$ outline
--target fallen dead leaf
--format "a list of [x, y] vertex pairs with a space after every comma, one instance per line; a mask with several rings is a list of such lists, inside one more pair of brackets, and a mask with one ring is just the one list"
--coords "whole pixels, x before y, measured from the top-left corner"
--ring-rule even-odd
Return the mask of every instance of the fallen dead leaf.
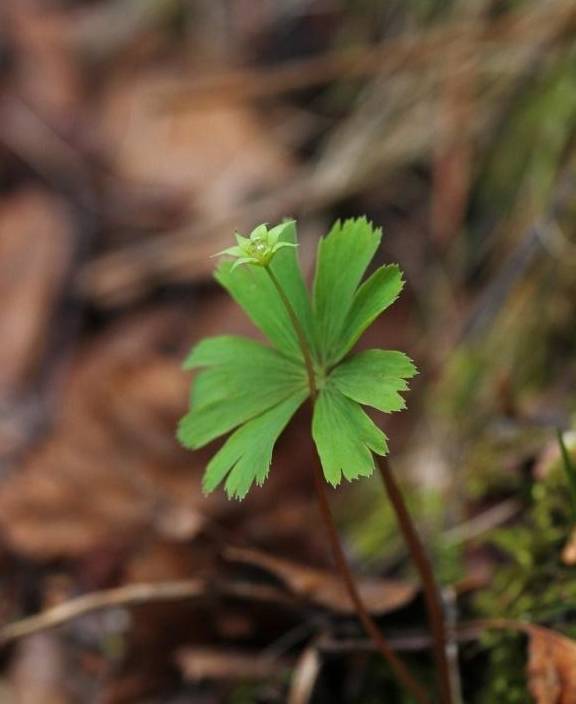
[[167, 105], [166, 97], [175, 85], [174, 70], [157, 70], [122, 76], [111, 84], [103, 102], [102, 128], [112, 145], [118, 174], [123, 178], [142, 183], [155, 183], [187, 194], [199, 215], [210, 218], [222, 214], [223, 205], [231, 211], [249, 196], [266, 191], [287, 181], [292, 173], [291, 159], [286, 151], [270, 137], [270, 133], [256, 111], [236, 99], [200, 108], [194, 112], [171, 110]]
[[69, 259], [72, 246], [71, 222], [61, 201], [55, 196], [41, 190], [28, 188], [0, 201], [0, 296], [3, 302], [0, 314], [0, 394], [14, 394], [30, 379], [40, 362], [51, 320], [51, 312], [59, 292]]
[[576, 642], [558, 633], [542, 627], [530, 626], [528, 630], [530, 639], [528, 671], [529, 689], [537, 704], [576, 704]]
[[[278, 558], [258, 550], [232, 547], [224, 550], [224, 557], [233, 562], [239, 562], [265, 570], [285, 584], [290, 591], [319, 605], [339, 613], [348, 614], [354, 613], [354, 608], [351, 603], [344, 585], [338, 574]], [[383, 614], [405, 606], [417, 593], [416, 585], [398, 580], [362, 578], [358, 580], [359, 590], [365, 604], [370, 612], [376, 614]]]
[[80, 106], [82, 92], [78, 58], [73, 55], [68, 38], [72, 25], [70, 15], [50, 3], [40, 3], [27, 0], [4, 3], [8, 22], [19, 59], [16, 73], [19, 92], [26, 100], [41, 110], [43, 114], [64, 124], [69, 123], [71, 117]]
[[157, 516], [166, 511], [163, 497], [171, 496], [192, 511], [199, 512], [202, 499], [194, 467], [197, 460], [179, 447], [173, 435], [177, 420], [185, 407], [187, 392], [177, 358], [159, 351], [162, 345], [169, 344], [176, 329], [182, 335], [182, 325], [172, 313], [157, 311], [108, 331], [75, 360], [57, 410], [53, 431], [27, 455], [18, 472], [10, 475], [0, 486], [0, 526], [10, 548], [33, 558], [77, 557], [106, 545], [124, 544], [133, 540], [143, 527], [153, 525]]

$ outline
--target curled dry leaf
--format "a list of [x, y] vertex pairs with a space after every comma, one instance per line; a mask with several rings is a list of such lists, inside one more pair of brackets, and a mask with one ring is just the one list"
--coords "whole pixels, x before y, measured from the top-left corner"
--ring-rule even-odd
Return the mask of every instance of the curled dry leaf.
[[[240, 562], [266, 571], [286, 585], [288, 589], [298, 596], [305, 598], [319, 605], [341, 614], [352, 614], [354, 610], [342, 581], [338, 574], [277, 558], [261, 551], [241, 548], [227, 548], [224, 554], [225, 558], [233, 562]], [[405, 605], [416, 595], [416, 587], [412, 584], [398, 580], [380, 579], [359, 579], [358, 585], [364, 602], [370, 612], [376, 614], [388, 613]]]
[[530, 627], [528, 631], [530, 639], [528, 672], [529, 688], [536, 704], [576, 704], [576, 642], [562, 635], [542, 627]]

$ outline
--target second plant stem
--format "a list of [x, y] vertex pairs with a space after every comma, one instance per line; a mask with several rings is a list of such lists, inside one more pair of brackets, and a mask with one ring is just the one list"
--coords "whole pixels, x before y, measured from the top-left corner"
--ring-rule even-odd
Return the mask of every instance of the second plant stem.
[[[360, 621], [367, 634], [387, 662], [398, 679], [414, 697], [418, 704], [430, 704], [430, 697], [387, 642], [365, 606], [347, 559], [331, 512], [322, 470], [318, 460], [314, 466], [314, 483], [321, 516], [327, 532], [335, 563]], [[282, 302], [297, 336], [306, 368], [312, 405], [316, 399], [317, 389], [312, 356], [302, 327], [290, 302], [279, 281], [270, 268], [265, 268]]]
[[387, 493], [396, 515], [397, 521], [410, 554], [421, 580], [434, 646], [433, 650], [441, 695], [441, 701], [446, 704], [452, 704], [455, 700], [449, 661], [447, 651], [447, 639], [446, 626], [440, 592], [429, 558], [405, 503], [402, 493], [395, 479], [389, 464], [384, 460], [380, 460], [377, 464]]

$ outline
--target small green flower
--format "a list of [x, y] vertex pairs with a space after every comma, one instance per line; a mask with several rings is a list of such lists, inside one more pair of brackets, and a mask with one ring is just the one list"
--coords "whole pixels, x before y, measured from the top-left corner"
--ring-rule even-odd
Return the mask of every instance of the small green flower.
[[279, 241], [285, 230], [293, 225], [293, 221], [288, 220], [270, 229], [264, 224], [256, 227], [247, 238], [238, 233], [234, 234], [238, 245], [219, 252], [215, 255], [228, 255], [238, 258], [231, 270], [243, 264], [251, 264], [263, 267], [267, 267], [276, 252], [285, 247], [297, 247], [297, 244], [284, 241]]

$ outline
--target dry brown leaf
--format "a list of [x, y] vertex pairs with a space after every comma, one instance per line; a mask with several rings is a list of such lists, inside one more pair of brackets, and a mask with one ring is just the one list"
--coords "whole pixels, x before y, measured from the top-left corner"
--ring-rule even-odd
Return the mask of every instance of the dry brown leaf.
[[223, 209], [232, 210], [249, 196], [266, 191], [285, 182], [292, 173], [291, 161], [286, 151], [270, 137], [270, 132], [254, 110], [236, 100], [202, 107], [192, 113], [172, 110], [167, 107], [166, 95], [182, 82], [174, 80], [174, 70], [148, 70], [132, 75], [123, 76], [110, 86], [103, 103], [102, 128], [112, 144], [118, 173], [126, 179], [168, 187], [184, 192], [193, 200], [196, 212], [205, 217], [223, 216]]
[[169, 344], [174, 335], [181, 336], [186, 329], [178, 315], [158, 312], [124, 322], [97, 341], [76, 361], [63, 394], [53, 433], [28, 454], [23, 464], [0, 485], [0, 524], [9, 545], [18, 552], [43, 559], [59, 556], [77, 556], [106, 544], [124, 544], [146, 525], [153, 525], [157, 515], [164, 510], [163, 501], [170, 497], [192, 510], [198, 510], [203, 501], [194, 469], [199, 460], [179, 447], [174, 435], [177, 419], [185, 408], [187, 391], [177, 358], [161, 353], [162, 345]]
[[560, 634], [545, 628], [531, 626], [528, 630], [530, 639], [528, 673], [529, 689], [537, 704], [576, 704], [576, 642]]
[[[355, 612], [340, 576], [336, 573], [318, 569], [279, 558], [257, 550], [233, 547], [226, 549], [224, 555], [226, 559], [257, 567], [269, 572], [282, 582], [294, 593], [324, 607], [340, 613], [349, 614]], [[397, 580], [363, 578], [358, 580], [358, 586], [364, 602], [370, 612], [380, 614], [395, 610], [407, 604], [415, 595], [417, 590], [413, 584]]]
[[57, 8], [55, 4], [34, 2], [33, 0], [20, 0], [4, 3], [7, 20], [19, 59], [16, 74], [19, 94], [28, 102], [39, 109], [45, 117], [68, 124], [80, 102], [82, 93], [78, 59], [73, 55], [68, 39], [72, 25], [70, 15]]
[[[125, 209], [128, 198], [124, 194], [142, 192], [137, 201], [143, 201], [142, 193], [149, 192], [147, 200], [174, 201], [174, 208], [179, 214], [172, 226], [177, 228], [161, 240], [152, 238], [104, 256], [88, 264], [81, 277], [81, 285], [84, 291], [106, 305], [123, 303], [142, 296], [153, 283], [166, 278], [167, 272], [173, 280], [207, 279], [213, 269], [212, 253], [225, 247], [233, 229], [254, 227], [252, 202], [268, 203], [271, 194], [295, 185], [295, 165], [287, 147], [282, 145], [259, 113], [248, 104], [232, 99], [211, 106], [205, 105], [193, 112], [176, 111], [167, 104], [166, 97], [172, 86], [183, 84], [170, 67], [132, 72], [111, 81], [102, 99], [102, 113], [99, 124], [109, 149], [111, 170], [123, 186], [123, 199], [116, 203], [115, 210]], [[262, 220], [282, 218], [293, 209], [293, 198], [272, 207], [272, 215], [258, 215]], [[110, 194], [113, 200], [117, 185], [113, 185]]]
[[36, 189], [27, 189], [0, 201], [0, 296], [3, 303], [0, 314], [0, 394], [13, 393], [26, 383], [41, 358], [51, 320], [50, 315], [59, 291], [69, 260], [72, 244], [71, 222], [63, 205], [57, 197]]

